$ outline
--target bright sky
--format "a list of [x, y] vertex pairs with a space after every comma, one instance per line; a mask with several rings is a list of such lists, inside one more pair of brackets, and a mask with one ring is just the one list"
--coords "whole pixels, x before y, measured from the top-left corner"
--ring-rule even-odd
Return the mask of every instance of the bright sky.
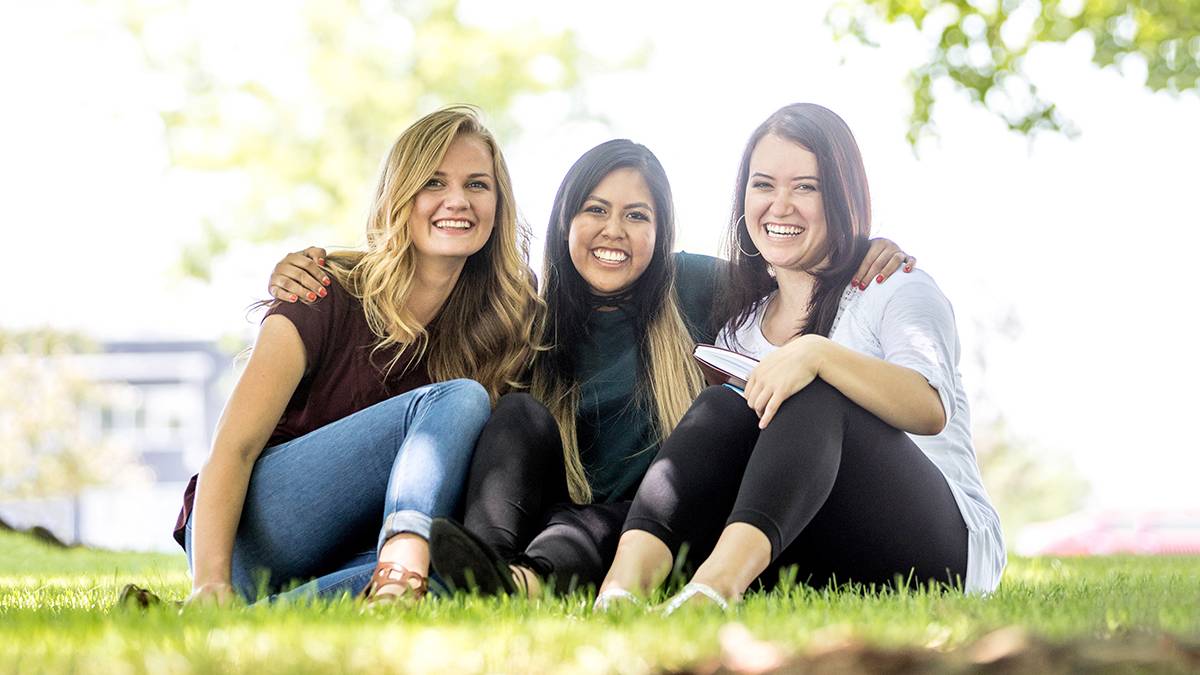
[[[698, 12], [674, 3], [616, 2], [574, 16], [575, 3], [530, 2], [513, 18], [509, 4], [471, 0], [464, 10], [471, 20], [490, 25], [536, 16], [549, 28], [571, 26], [591, 53], [620, 56], [647, 42], [654, 48], [647, 69], [587, 81], [587, 104], [608, 121], [562, 124], [566, 101], [552, 96], [529, 103], [519, 113], [533, 133], [506, 148], [523, 213], [536, 230], [543, 230], [554, 191], [566, 168], [588, 147], [614, 136], [630, 137], [651, 147], [665, 164], [674, 187], [684, 250], [714, 254], [728, 213], [734, 173], [744, 140], [763, 118], [781, 105], [800, 100], [819, 102], [842, 114], [855, 132], [865, 155], [873, 192], [876, 232], [900, 242], [936, 278], [955, 306], [965, 348], [963, 365], [969, 391], [986, 384], [987, 401], [976, 401], [979, 416], [999, 406], [1015, 432], [1046, 454], [1067, 454], [1093, 485], [1093, 506], [1197, 506], [1200, 442], [1188, 423], [1200, 398], [1188, 385], [1200, 381], [1200, 361], [1186, 345], [1200, 328], [1191, 288], [1200, 242], [1195, 158], [1200, 156], [1200, 98], [1148, 94], [1135, 80], [1090, 66], [1085, 43], [1039, 50], [1029, 58], [1035, 81], [1084, 132], [1079, 139], [1016, 137], [985, 112], [950, 97], [937, 110], [941, 141], [924, 147], [918, 161], [904, 140], [909, 99], [902, 83], [923, 45], [911, 31], [897, 28], [884, 35], [882, 50], [834, 45], [823, 22], [824, 3], [768, 2]], [[249, 330], [243, 309], [262, 295], [268, 268], [283, 252], [307, 242], [286, 242], [266, 250], [239, 248], [218, 266], [214, 285], [180, 279], [174, 269], [179, 246], [194, 237], [190, 206], [205, 198], [204, 188], [165, 180], [167, 160], [154, 105], [170, 87], [145, 79], [134, 46], [75, 3], [55, 0], [0, 6], [0, 81], [6, 103], [0, 109], [0, 229], [10, 252], [0, 322], [8, 329], [47, 324], [107, 337], [207, 338]], [[210, 21], [215, 39], [237, 30], [280, 41], [237, 53], [239, 67], [276, 68], [289, 48], [287, 24], [260, 31], [273, 17], [293, 15], [280, 4], [247, 16], [243, 3], [213, 1], [207, 11], [240, 24]], [[986, 379], [968, 358], [982, 338], [976, 326], [992, 324], [1012, 311], [1023, 326], [1017, 340], [988, 339]]]

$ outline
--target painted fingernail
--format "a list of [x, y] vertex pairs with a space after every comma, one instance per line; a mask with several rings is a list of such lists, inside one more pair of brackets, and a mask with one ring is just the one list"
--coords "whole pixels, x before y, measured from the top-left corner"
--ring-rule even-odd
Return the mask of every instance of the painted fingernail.
[[867, 286], [868, 285], [864, 282], [859, 285], [860, 290], [866, 290]]
[[322, 283], [326, 286], [328, 286], [331, 284], [331, 280], [327, 277], [326, 277], [322, 279]]
[[884, 280], [884, 278], [882, 274], [881, 274], [876, 277], [876, 283], [882, 283]]
[[910, 266], [906, 266], [904, 269], [905, 272], [908, 273], [912, 271], [912, 267]]
[[296, 302], [298, 298], [295, 294], [293, 294], [289, 296], [289, 302]]
[[325, 288], [323, 288], [318, 290], [318, 292], [317, 292], [319, 296], [324, 297], [328, 294]]
[[319, 265], [324, 265], [325, 263], [325, 259], [323, 258], [318, 258], [317, 262], [318, 262]]
[[310, 291], [311, 292], [308, 292], [306, 297], [309, 301], [313, 301], [317, 298], [316, 294]]
[[852, 286], [856, 286], [855, 287], [859, 286], [859, 281], [857, 278], [853, 278], [855, 279], [852, 279]]

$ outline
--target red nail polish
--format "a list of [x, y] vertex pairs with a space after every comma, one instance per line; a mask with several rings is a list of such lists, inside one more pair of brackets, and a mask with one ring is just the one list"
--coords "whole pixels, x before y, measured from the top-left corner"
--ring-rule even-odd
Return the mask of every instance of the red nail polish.
[[860, 283], [859, 288], [861, 290], [866, 290], [867, 286], [868, 285], [864, 282], [865, 283]]
[[289, 302], [293, 302], [293, 303], [297, 301], [297, 295], [293, 294], [289, 296]]
[[322, 279], [322, 283], [326, 286], [328, 286], [331, 284], [331, 280], [327, 277], [326, 277]]
[[910, 266], [906, 266], [904, 269], [905, 272], [908, 273], [912, 271], [912, 267]]
[[859, 281], [856, 277], [855, 279], [852, 279], [852, 286], [856, 287], [859, 286]]
[[327, 291], [323, 288], [319, 289], [318, 293], [321, 297], [325, 297], [327, 295]]
[[309, 301], [313, 301], [317, 298], [316, 294], [311, 291], [307, 293], [307, 298]]
[[325, 259], [323, 258], [318, 258], [317, 263], [318, 261], [318, 264], [323, 266], [325, 263]]
[[882, 276], [881, 274], [876, 277], [876, 283], [882, 283], [884, 280], [883, 274]]

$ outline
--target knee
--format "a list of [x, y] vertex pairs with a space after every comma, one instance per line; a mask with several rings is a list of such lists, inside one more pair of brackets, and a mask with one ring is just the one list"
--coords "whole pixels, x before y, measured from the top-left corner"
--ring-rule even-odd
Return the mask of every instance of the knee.
[[547, 407], [530, 394], [525, 392], [513, 392], [501, 396], [492, 415], [493, 425], [510, 431], [519, 430], [525, 435], [540, 437], [548, 435], [557, 437], [558, 430], [557, 423]]
[[780, 407], [778, 415], [804, 415], [829, 416], [844, 408], [848, 401], [840, 391], [820, 378], [816, 378], [803, 389], [791, 396]]
[[732, 422], [736, 420], [745, 420], [754, 417], [754, 413], [747, 404], [746, 399], [734, 390], [724, 385], [708, 386], [697, 397], [690, 408], [688, 416], [707, 421], [716, 420], [726, 420]]
[[722, 385], [711, 385], [702, 390], [695, 400], [693, 406], [701, 406], [712, 409], [725, 409], [732, 410], [738, 407], [747, 407], [744, 398], [728, 386]]
[[550, 414], [547, 408], [539, 402], [530, 394], [526, 392], [511, 392], [501, 396], [496, 405], [494, 416], [512, 417], [522, 419], [535, 419], [540, 416], [546, 416]]
[[473, 380], [464, 378], [446, 381], [436, 385], [436, 399], [439, 404], [446, 407], [447, 413], [467, 424], [476, 423], [480, 428], [486, 422], [491, 413], [491, 404], [487, 390], [479, 383]]
[[500, 397], [500, 400], [496, 401], [496, 414], [521, 414], [528, 411], [536, 410], [536, 407], [540, 406], [539, 402], [526, 392], [510, 392]]

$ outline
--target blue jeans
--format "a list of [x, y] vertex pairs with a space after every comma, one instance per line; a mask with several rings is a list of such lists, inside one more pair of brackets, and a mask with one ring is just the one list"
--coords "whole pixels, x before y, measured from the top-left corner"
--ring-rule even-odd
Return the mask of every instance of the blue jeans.
[[[473, 380], [459, 379], [425, 386], [390, 398], [290, 441], [265, 449], [253, 467], [232, 554], [232, 584], [245, 599], [254, 600], [260, 593], [277, 594], [293, 582], [312, 580], [284, 597], [330, 596], [361, 590], [369, 580], [380, 548], [391, 536], [407, 532], [428, 538], [432, 517], [449, 516], [459, 504], [476, 439], [491, 413], [486, 390]], [[185, 546], [191, 567], [194, 511], [187, 524]]]

